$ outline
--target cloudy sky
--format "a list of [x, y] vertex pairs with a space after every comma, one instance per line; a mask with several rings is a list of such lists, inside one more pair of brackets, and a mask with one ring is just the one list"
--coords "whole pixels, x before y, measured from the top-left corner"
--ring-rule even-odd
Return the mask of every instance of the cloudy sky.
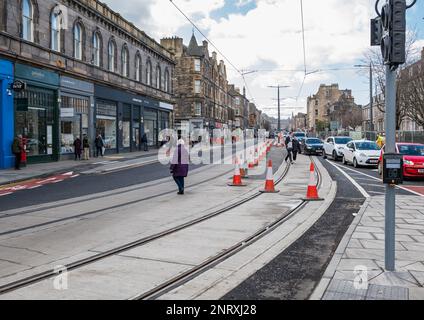
[[[374, 6], [375, 0], [303, 0], [306, 58], [306, 68], [308, 72], [323, 70], [307, 76], [302, 87], [304, 76], [304, 62], [300, 0], [173, 0], [173, 3], [185, 13], [231, 63], [226, 62], [229, 81], [242, 88], [244, 84], [242, 77], [236, 70], [257, 71], [245, 75], [249, 97], [261, 109], [275, 117], [277, 113], [277, 91], [267, 87], [278, 84], [290, 87], [281, 90], [281, 96], [286, 98], [282, 103], [282, 116], [287, 117], [293, 113], [306, 112], [306, 97], [316, 92], [321, 83], [329, 84], [336, 83], [343, 89], [352, 89], [357, 103], [366, 104], [369, 99], [368, 82], [367, 74], [360, 70], [352, 68], [353, 65], [361, 63], [365, 52], [369, 49], [369, 19], [375, 17]], [[113, 10], [119, 13], [158, 41], [163, 37], [177, 36], [182, 37], [187, 45], [194, 28], [169, 0], [103, 0]], [[424, 47], [424, 0], [418, 0], [416, 5], [408, 11], [407, 17], [409, 28], [416, 30], [418, 34], [417, 49]], [[199, 43], [204, 39], [200, 32], [194, 31]]]

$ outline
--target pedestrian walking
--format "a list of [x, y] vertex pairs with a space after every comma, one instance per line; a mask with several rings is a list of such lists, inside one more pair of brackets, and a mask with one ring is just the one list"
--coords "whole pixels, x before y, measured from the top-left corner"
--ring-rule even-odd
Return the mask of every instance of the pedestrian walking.
[[101, 134], [98, 134], [95, 140], [96, 153], [96, 157], [99, 157], [99, 153], [103, 158], [104, 152], [104, 142], [102, 137]]
[[87, 136], [88, 135], [84, 135], [83, 142], [83, 147], [84, 153], [83, 160], [89, 160], [90, 152], [90, 147], [89, 140]]
[[141, 142], [142, 142], [144, 147], [144, 151], [148, 151], [148, 141], [146, 132], [144, 132], [142, 136]]
[[293, 155], [293, 163], [296, 163], [297, 157], [298, 152], [300, 155], [301, 151], [300, 143], [296, 136], [294, 136], [292, 141], [293, 149], [292, 151]]
[[14, 154], [15, 158], [15, 170], [21, 170], [20, 166], [21, 164], [22, 151], [23, 153], [24, 151], [22, 137], [22, 135], [17, 135], [14, 139], [12, 145], [12, 153]]
[[76, 137], [76, 138], [73, 143], [74, 149], [75, 161], [77, 160], [81, 160], [82, 147], [82, 143], [79, 137]]
[[287, 151], [287, 155], [285, 159], [285, 161], [288, 161], [290, 158], [290, 163], [293, 164], [292, 151], [293, 153], [293, 139], [292, 135], [293, 133], [291, 131], [290, 135], [287, 136], [285, 140], [286, 149]]
[[179, 139], [177, 143], [177, 147], [174, 153], [171, 163], [170, 170], [174, 180], [179, 188], [178, 195], [184, 195], [184, 184], [185, 184], [184, 180], [186, 176], [187, 178], [189, 166], [189, 155], [185, 147], [184, 139]]

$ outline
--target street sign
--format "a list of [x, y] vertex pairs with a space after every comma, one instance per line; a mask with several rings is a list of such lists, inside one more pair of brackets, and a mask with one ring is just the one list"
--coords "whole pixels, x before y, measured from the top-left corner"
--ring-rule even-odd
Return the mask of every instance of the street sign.
[[15, 80], [12, 85], [12, 87], [13, 91], [18, 92], [20, 92], [26, 89], [26, 83], [20, 80]]

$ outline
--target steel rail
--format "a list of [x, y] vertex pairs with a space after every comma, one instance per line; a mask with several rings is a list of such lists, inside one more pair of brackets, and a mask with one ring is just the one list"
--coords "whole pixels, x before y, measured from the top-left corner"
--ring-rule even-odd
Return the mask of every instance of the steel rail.
[[[208, 259], [200, 264], [173, 278], [163, 283], [148, 291], [132, 297], [128, 300], [153, 300], [188, 282], [203, 273], [211, 269], [226, 259], [234, 255], [248, 246], [254, 243], [265, 236], [290, 219], [309, 202], [306, 200], [302, 200], [297, 206], [289, 210], [288, 213], [273, 222], [262, 228], [253, 234], [232, 246], [222, 251], [216, 255]], [[318, 176], [317, 187], [320, 187], [322, 182], [322, 177], [320, 171], [317, 169]], [[315, 163], [311, 155], [310, 157], [311, 161]]]
[[[64, 266], [68, 272], [70, 271], [111, 256], [121, 253], [148, 243], [200, 223], [210, 219], [237, 207], [258, 197], [264, 193], [258, 192], [251, 195], [225, 207], [211, 213], [175, 227], [123, 245], [94, 255], [68, 264]], [[33, 284], [57, 275], [57, 273], [52, 269], [8, 283], [4, 285], [0, 286], [0, 296], [4, 294]], [[277, 180], [276, 184], [280, 183], [288, 173], [290, 168], [290, 164], [287, 164], [282, 174]]]

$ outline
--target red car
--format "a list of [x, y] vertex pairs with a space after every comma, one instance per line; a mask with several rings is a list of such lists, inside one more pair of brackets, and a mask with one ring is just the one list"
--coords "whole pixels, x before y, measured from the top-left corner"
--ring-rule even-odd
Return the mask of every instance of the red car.
[[[424, 144], [408, 143], [396, 143], [396, 153], [404, 154], [403, 161], [403, 173], [404, 177], [417, 177], [424, 178]], [[378, 167], [378, 171], [381, 176], [382, 173], [382, 161], [385, 148], [384, 145], [381, 151]]]

